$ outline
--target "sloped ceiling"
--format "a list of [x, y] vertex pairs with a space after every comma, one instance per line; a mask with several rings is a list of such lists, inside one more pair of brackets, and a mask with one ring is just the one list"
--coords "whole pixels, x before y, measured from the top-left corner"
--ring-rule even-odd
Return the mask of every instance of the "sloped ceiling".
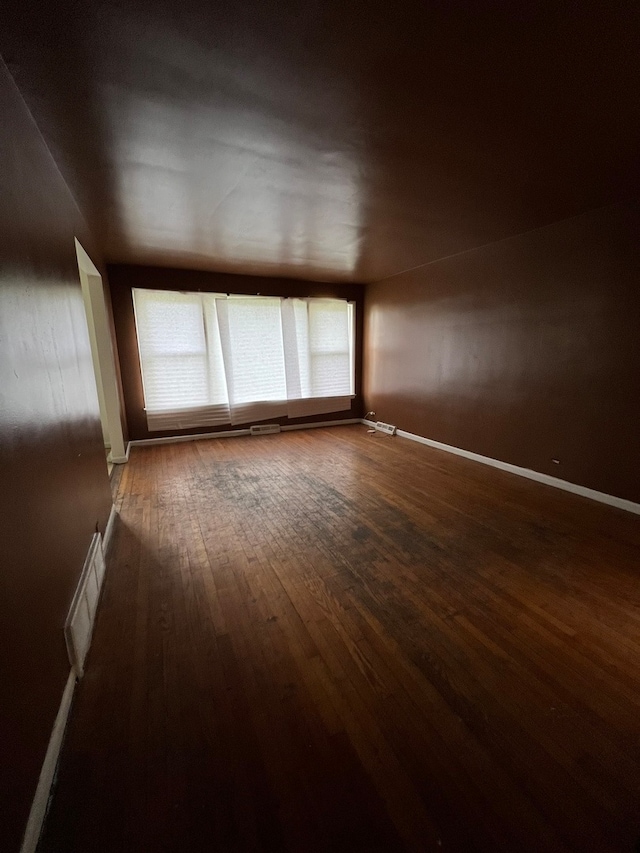
[[8, 1], [1, 12], [0, 51], [109, 261], [349, 281], [372, 281], [629, 196], [637, 192], [637, 153], [640, 140], [638, 55], [640, 12], [638, 4], [534, 2], [351, 2], [347, 0], [218, 0], [37, 3]]

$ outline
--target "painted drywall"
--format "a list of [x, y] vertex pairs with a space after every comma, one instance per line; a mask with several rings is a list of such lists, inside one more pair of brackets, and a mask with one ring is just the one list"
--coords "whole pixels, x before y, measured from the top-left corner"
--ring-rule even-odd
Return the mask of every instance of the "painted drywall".
[[392, 277], [367, 287], [365, 315], [365, 407], [382, 420], [416, 434], [636, 502], [640, 500], [640, 206], [622, 202]]
[[98, 256], [81, 216], [6, 68], [0, 59], [0, 357], [0, 543], [0, 783], [0, 850], [18, 851], [52, 729], [70, 671], [62, 628], [94, 532], [105, 528], [111, 505], [94, 375], [74, 242], [77, 235], [98, 262]]
[[[337, 297], [356, 301], [356, 395], [349, 411], [295, 419], [272, 419], [284, 424], [290, 424], [362, 417], [361, 377], [362, 373], [362, 333], [364, 288], [360, 285], [340, 285], [287, 279], [212, 273], [129, 265], [109, 265], [108, 272], [125, 402], [129, 438], [133, 440], [161, 437], [171, 434], [183, 435], [225, 431], [218, 428], [207, 430], [201, 427], [188, 430], [149, 431], [147, 427], [132, 300], [132, 287], [140, 288], [227, 293], [274, 295], [286, 297]], [[230, 426], [226, 430], [236, 429], [240, 425]]]

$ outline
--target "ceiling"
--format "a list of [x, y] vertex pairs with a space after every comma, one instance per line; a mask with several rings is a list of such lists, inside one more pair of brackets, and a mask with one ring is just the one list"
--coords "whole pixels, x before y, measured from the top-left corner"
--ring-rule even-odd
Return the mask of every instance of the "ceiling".
[[309, 0], [135, 0], [40, 3], [5, 0], [0, 19], [0, 50], [109, 261], [348, 281], [375, 280], [623, 198], [637, 191], [637, 155], [640, 136], [639, 62], [640, 6], [634, 2], [467, 2]]

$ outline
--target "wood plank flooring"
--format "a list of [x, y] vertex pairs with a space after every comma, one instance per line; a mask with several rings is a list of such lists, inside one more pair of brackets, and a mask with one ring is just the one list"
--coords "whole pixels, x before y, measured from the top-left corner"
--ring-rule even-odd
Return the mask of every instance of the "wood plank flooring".
[[234, 438], [134, 449], [119, 483], [117, 523], [86, 676], [79, 686], [41, 852], [244, 851], [633, 851], [640, 835], [640, 518], [399, 438], [369, 434], [360, 425], [250, 438]]

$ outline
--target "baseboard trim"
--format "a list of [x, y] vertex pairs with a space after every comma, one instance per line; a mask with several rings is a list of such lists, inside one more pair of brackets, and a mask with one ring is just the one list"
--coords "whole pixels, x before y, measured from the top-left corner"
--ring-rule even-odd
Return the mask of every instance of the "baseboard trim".
[[73, 697], [76, 681], [75, 671], [71, 670], [68, 677], [43, 763], [31, 808], [21, 848], [21, 853], [35, 853], [46, 814], [51, 788], [53, 784], [58, 761]]
[[114, 503], [112, 504], [110, 514], [105, 528], [105, 532], [103, 538], [103, 553], [106, 560], [106, 558], [108, 549], [113, 531], [116, 518], [118, 514]]
[[207, 433], [188, 435], [180, 435], [146, 439], [135, 440], [129, 441], [129, 446], [133, 447], [138, 446], [149, 446], [188, 442], [210, 439], [243, 436], [251, 434], [249, 429], [241, 429], [237, 430], [233, 430], [217, 433]]
[[[251, 430], [247, 429], [230, 430], [214, 433], [207, 433], [179, 436], [172, 436], [157, 438], [134, 440], [130, 441], [128, 447], [135, 446], [147, 446], [213, 439], [243, 436], [249, 436]], [[281, 431], [287, 431], [356, 424], [363, 422], [358, 418], [352, 418], [350, 419], [329, 421], [298, 424], [281, 426]]]
[[358, 418], [353, 418], [351, 419], [337, 420], [289, 425], [281, 426], [281, 431], [290, 431], [306, 429], [313, 429], [317, 428], [339, 426], [357, 424], [362, 420]]
[[[595, 490], [539, 472], [518, 466], [446, 444], [411, 433], [398, 428], [397, 435], [433, 448], [445, 451], [507, 472], [605, 504], [636, 514], [640, 514], [640, 504], [615, 496]], [[373, 428], [374, 422], [362, 419], [362, 423]]]

